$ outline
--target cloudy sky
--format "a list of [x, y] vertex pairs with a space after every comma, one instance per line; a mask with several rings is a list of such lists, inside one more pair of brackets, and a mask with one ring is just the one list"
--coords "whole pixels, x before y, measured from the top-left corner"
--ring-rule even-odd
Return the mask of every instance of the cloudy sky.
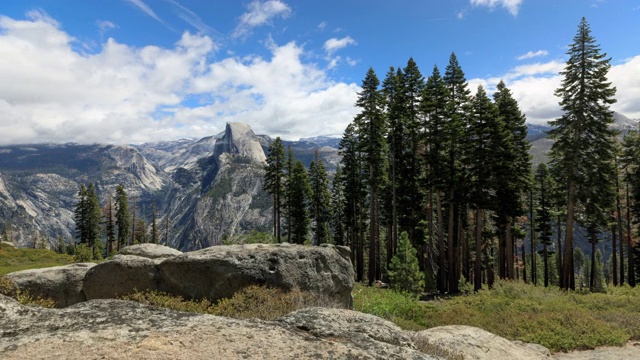
[[553, 94], [560, 81], [567, 45], [571, 43], [581, 17], [585, 15], [602, 50], [613, 58], [609, 78], [618, 89], [615, 110], [633, 118], [640, 118], [640, 1], [631, 0], [303, 0], [5, 0], [0, 7], [0, 144], [45, 142], [112, 143], [137, 143], [186, 137], [198, 138], [220, 132], [228, 121], [248, 122], [256, 132], [291, 139], [321, 135], [340, 135], [357, 111], [354, 105], [359, 85], [370, 66], [382, 79], [390, 66], [404, 66], [412, 56], [426, 77], [436, 64], [444, 71], [451, 51], [456, 53], [473, 90], [481, 84], [491, 91], [502, 78], [514, 93], [530, 122], [539, 123], [559, 116], [558, 100]]

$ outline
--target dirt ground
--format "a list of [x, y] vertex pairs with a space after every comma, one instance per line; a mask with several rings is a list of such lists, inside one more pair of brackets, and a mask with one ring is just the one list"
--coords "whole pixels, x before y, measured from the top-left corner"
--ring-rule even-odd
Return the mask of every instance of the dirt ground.
[[640, 359], [640, 342], [634, 341], [629, 343], [623, 347], [602, 347], [594, 350], [582, 351], [578, 351], [567, 353], [557, 353], [553, 355], [553, 358], [557, 360], [636, 360]]

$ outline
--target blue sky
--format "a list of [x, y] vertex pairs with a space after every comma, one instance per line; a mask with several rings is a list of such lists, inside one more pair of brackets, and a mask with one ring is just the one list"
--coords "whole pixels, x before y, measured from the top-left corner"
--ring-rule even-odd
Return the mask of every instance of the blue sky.
[[240, 0], [14, 0], [0, 4], [0, 135], [0, 144], [42, 142], [80, 142], [136, 143], [188, 137], [198, 138], [220, 132], [228, 121], [248, 122], [256, 132], [292, 139], [321, 135], [339, 135], [358, 111], [354, 106], [358, 88], [369, 66], [374, 68], [381, 80], [390, 66], [404, 66], [412, 56], [426, 77], [437, 64], [444, 71], [451, 51], [456, 53], [473, 91], [481, 84], [491, 92], [502, 78], [510, 87], [530, 122], [541, 123], [561, 114], [553, 93], [560, 83], [567, 45], [571, 43], [581, 17], [585, 15], [602, 50], [613, 58], [609, 78], [618, 89], [618, 103], [612, 108], [632, 118], [640, 118], [640, 0], [365, 0]]

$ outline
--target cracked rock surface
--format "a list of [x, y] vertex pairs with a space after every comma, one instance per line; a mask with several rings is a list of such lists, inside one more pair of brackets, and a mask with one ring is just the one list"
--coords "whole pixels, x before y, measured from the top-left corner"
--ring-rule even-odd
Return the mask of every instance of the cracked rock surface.
[[0, 358], [5, 359], [242, 359], [438, 359], [415, 349], [408, 336], [393, 324], [369, 315], [342, 309], [311, 308], [292, 313], [277, 321], [243, 320], [205, 315], [192, 314], [157, 308], [120, 300], [92, 300], [62, 309], [46, 309], [23, 306], [11, 298], [0, 296]]

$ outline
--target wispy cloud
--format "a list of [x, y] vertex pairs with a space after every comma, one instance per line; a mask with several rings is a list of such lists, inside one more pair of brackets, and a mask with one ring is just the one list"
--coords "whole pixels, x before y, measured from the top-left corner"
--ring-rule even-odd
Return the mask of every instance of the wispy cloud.
[[325, 21], [321, 22], [318, 26], [318, 29], [321, 31], [325, 30], [326, 26], [327, 26], [327, 22]]
[[174, 6], [177, 10], [177, 15], [183, 20], [198, 30], [200, 33], [207, 34], [217, 33], [214, 29], [205, 23], [198, 15], [188, 8], [181, 4], [175, 0], [165, 0]]
[[539, 50], [534, 52], [532, 51], [530, 51], [525, 54], [516, 57], [517, 60], [524, 60], [533, 58], [538, 57], [548, 56], [548, 51], [544, 50]]
[[483, 6], [488, 7], [492, 9], [498, 6], [500, 6], [507, 9], [513, 16], [517, 16], [520, 8], [524, 0], [470, 0], [470, 4], [473, 6]]
[[164, 21], [146, 4], [141, 0], [125, 0], [127, 1], [134, 5], [149, 16], [153, 18], [159, 22], [164, 24]]
[[109, 21], [105, 20], [97, 20], [96, 23], [101, 33], [103, 33], [111, 29], [113, 29], [117, 28], [117, 25]]
[[357, 44], [355, 40], [349, 36], [340, 39], [332, 38], [326, 41], [323, 46], [328, 55], [332, 55], [336, 51], [340, 49], [344, 48], [348, 46]]
[[266, 1], [254, 0], [248, 6], [248, 11], [242, 15], [241, 15], [239, 23], [232, 35], [234, 38], [239, 38], [245, 37], [251, 34], [253, 28], [264, 25], [269, 23], [271, 19], [276, 17], [287, 18], [291, 13], [291, 8], [285, 3], [279, 0], [270, 0]]

